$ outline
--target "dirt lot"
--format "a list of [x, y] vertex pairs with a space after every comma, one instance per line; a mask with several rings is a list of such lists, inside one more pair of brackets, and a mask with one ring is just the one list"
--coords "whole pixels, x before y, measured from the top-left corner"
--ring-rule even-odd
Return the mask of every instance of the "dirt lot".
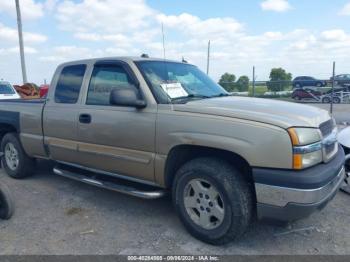
[[250, 230], [240, 241], [223, 247], [217, 247], [204, 244], [191, 237], [184, 229], [174, 212], [169, 198], [148, 201], [97, 188], [54, 175], [46, 163], [41, 163], [37, 175], [23, 180], [16, 180], [8, 178], [1, 170], [0, 182], [6, 182], [12, 189], [16, 204], [16, 212], [10, 221], [0, 221], [0, 254], [158, 254], [350, 254], [350, 213], [349, 204], [350, 196], [340, 192], [332, 202], [323, 210], [306, 219], [283, 227], [257, 223]]
[[[202, 254], [336, 254], [350, 254], [350, 210], [349, 206], [350, 196], [339, 192], [333, 201], [322, 211], [314, 214], [308, 218], [283, 227], [256, 223], [240, 241], [221, 247], [207, 245], [193, 238], [186, 232], [174, 212], [169, 198], [151, 201], [143, 200], [97, 188], [54, 175], [50, 170], [48, 163], [42, 162], [39, 166], [37, 174], [30, 178], [23, 180], [15, 180], [7, 177], [1, 169], [0, 174], [0, 182], [4, 182], [11, 187], [16, 202], [16, 211], [12, 219], [8, 221], [0, 221], [0, 254]], [[348, 107], [342, 111], [344, 115], [350, 111]]]

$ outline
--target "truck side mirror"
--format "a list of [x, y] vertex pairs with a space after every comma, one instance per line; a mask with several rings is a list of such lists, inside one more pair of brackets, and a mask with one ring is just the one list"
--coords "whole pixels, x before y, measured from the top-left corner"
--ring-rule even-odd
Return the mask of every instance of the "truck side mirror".
[[146, 102], [142, 99], [140, 99], [140, 93], [138, 89], [134, 86], [128, 85], [126, 85], [112, 90], [110, 94], [110, 103], [111, 105], [120, 106], [130, 107], [143, 108], [147, 106]]

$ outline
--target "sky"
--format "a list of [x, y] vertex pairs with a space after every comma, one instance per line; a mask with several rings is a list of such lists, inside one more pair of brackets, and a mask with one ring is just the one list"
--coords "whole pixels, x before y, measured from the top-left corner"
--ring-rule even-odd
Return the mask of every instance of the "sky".
[[[336, 61], [336, 74], [350, 73], [350, 0], [252, 0], [246, 1], [232, 0], [96, 0], [20, 0], [23, 23], [24, 41], [28, 80], [41, 85], [45, 79], [49, 82], [57, 65], [63, 62], [85, 58], [113, 56], [138, 56], [145, 52], [152, 57], [163, 57], [162, 28], [163, 23], [165, 42], [165, 58], [179, 60], [183, 58], [206, 71], [207, 42], [211, 40], [210, 76], [216, 80], [225, 72], [233, 73], [237, 76], [246, 75], [251, 79], [253, 66], [255, 65], [257, 80], [268, 80], [270, 69], [276, 67], [282, 67], [294, 76], [309, 75], [328, 80], [332, 73], [332, 62]], [[15, 0], [0, 0], [0, 78], [15, 84], [22, 81], [18, 44], [15, 4]]]

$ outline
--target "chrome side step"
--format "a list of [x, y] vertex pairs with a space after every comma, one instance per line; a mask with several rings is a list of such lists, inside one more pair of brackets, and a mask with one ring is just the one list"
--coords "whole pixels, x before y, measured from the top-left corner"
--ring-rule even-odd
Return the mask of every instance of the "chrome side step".
[[136, 186], [136, 182], [134, 185], [130, 185], [130, 183], [124, 184], [121, 181], [117, 182], [98, 178], [99, 175], [93, 176], [86, 175], [82, 173], [77, 172], [73, 172], [69, 170], [64, 169], [60, 167], [54, 167], [53, 172], [58, 175], [65, 177], [85, 183], [91, 185], [122, 193], [126, 194], [145, 199], [155, 199], [163, 197], [166, 193], [166, 190], [157, 188], [148, 186], [148, 189], [139, 189], [136, 187], [142, 187], [142, 185]]

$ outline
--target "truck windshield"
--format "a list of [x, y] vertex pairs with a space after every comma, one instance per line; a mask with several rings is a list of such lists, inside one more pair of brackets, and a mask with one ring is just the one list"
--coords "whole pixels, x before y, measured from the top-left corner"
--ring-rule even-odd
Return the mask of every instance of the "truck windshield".
[[8, 84], [7, 83], [3, 84], [5, 83], [0, 83], [0, 94], [15, 94], [15, 92], [12, 87]]
[[136, 63], [144, 77], [150, 86], [159, 103], [184, 103], [190, 100], [197, 99], [202, 99], [221, 96], [227, 96], [229, 95], [222, 87], [217, 84], [195, 66], [188, 64], [164, 61], [140, 61]]

